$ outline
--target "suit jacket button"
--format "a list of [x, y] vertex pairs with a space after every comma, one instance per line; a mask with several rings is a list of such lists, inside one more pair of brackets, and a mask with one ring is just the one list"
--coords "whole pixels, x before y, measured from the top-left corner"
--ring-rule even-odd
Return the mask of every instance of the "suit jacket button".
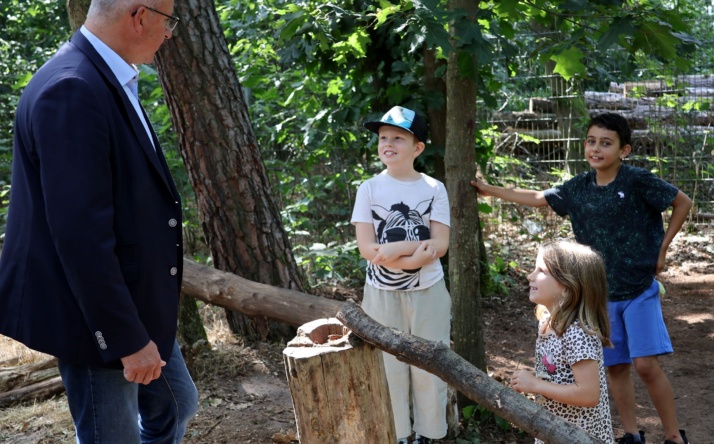
[[173, 276], [177, 274], [178, 271], [176, 267], [172, 267], [170, 270], [170, 274]]
[[172, 219], [174, 218], [170, 219], [168, 223], [171, 228], [176, 227], [177, 223], [176, 219]]

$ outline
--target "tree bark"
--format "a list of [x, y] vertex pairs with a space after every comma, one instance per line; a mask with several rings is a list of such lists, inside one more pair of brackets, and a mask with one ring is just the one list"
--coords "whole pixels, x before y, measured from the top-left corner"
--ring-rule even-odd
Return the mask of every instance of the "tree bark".
[[[216, 268], [236, 274], [253, 281], [299, 291], [303, 289], [302, 277], [292, 255], [290, 243], [284, 230], [279, 210], [272, 197], [267, 174], [255, 138], [244, 99], [213, 2], [209, 0], [189, 0], [176, 3], [174, 14], [183, 19], [172, 39], [166, 42], [156, 56], [158, 70], [174, 126], [177, 132], [182, 156], [196, 197], [204, 231]], [[295, 331], [284, 325], [269, 323], [265, 317], [249, 317], [233, 312], [227, 312], [228, 320], [232, 331], [252, 338], [290, 339]]]
[[184, 277], [182, 285], [182, 294], [199, 299], [207, 303], [255, 317], [267, 318], [296, 327], [320, 318], [334, 317], [340, 307], [341, 302], [280, 287], [276, 287], [247, 280], [236, 275], [205, 266], [184, 258]]
[[440, 70], [446, 69], [447, 64], [445, 60], [437, 58], [436, 51], [432, 49], [426, 49], [424, 52], [424, 87], [426, 95], [443, 98], [441, 102], [429, 103], [427, 110], [427, 115], [429, 126], [429, 132], [431, 145], [439, 153], [434, 156], [434, 177], [439, 180], [445, 183], [446, 179], [445, 171], [444, 158], [446, 143], [446, 83], [443, 77], [437, 74]]
[[446, 344], [430, 341], [382, 326], [367, 315], [355, 303], [344, 303], [336, 316], [359, 337], [378, 348], [396, 356], [401, 361], [418, 367], [435, 375], [456, 388], [462, 393], [494, 413], [511, 422], [531, 435], [551, 444], [595, 444], [600, 442], [578, 427], [551, 413], [546, 409], [489, 377], [483, 372], [452, 351]]
[[199, 341], [208, 341], [208, 337], [199, 312], [196, 299], [181, 295], [179, 308], [178, 331], [178, 335], [181, 343], [190, 346]]
[[[477, 200], [474, 191], [469, 182], [475, 175], [476, 85], [475, 80], [464, 77], [458, 70], [460, 51], [452, 51], [449, 55], [447, 74], [447, 131], [445, 163], [446, 171], [446, 186], [448, 190], [451, 212], [451, 222], [449, 256], [450, 293], [453, 301], [452, 314], [452, 336], [454, 340], [454, 350], [467, 361], [484, 370], [486, 365], [482, 325], [480, 264], [481, 252], [479, 246], [479, 223]], [[479, 2], [468, 0], [450, 0], [450, 9], [455, 10], [459, 9], [468, 11], [474, 21]]]
[[79, 29], [86, 19], [87, 12], [90, 6], [91, 0], [66, 0], [66, 6], [68, 14], [70, 26], [73, 33], [78, 29]]
[[396, 443], [396, 436], [387, 381], [381, 351], [351, 335], [336, 318], [318, 320], [301, 326], [295, 339], [290, 342], [283, 352], [286, 374], [291, 393], [300, 443], [307, 444], [338, 443], [342, 444], [387, 443]]

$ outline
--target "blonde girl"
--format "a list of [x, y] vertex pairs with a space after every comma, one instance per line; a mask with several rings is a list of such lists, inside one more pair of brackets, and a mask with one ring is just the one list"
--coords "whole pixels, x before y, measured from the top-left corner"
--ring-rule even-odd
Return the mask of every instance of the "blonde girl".
[[512, 387], [517, 391], [538, 395], [538, 401], [551, 412], [584, 429], [590, 434], [606, 443], [614, 443], [603, 358], [603, 346], [611, 346], [609, 336], [610, 332], [607, 309], [607, 285], [605, 268], [601, 257], [589, 247], [569, 241], [558, 241], [541, 246], [539, 251], [534, 270], [528, 277], [530, 289], [529, 298], [536, 305], [536, 315], [540, 321], [536, 347], [535, 373], [527, 370], [516, 371], [511, 378]]

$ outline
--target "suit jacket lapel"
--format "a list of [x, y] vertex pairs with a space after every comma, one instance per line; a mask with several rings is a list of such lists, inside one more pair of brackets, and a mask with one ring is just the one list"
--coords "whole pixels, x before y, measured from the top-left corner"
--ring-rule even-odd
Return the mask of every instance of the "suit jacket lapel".
[[114, 89], [114, 95], [118, 98], [119, 106], [122, 106], [127, 116], [131, 127], [148, 161], [153, 165], [157, 172], [162, 178], [165, 184], [175, 198], [176, 196], [175, 189], [167, 169], [165, 170], [157, 154], [161, 149], [150, 122], [140, 105], [150, 131], [154, 140], [153, 146], [142, 123], [131, 102], [127, 96], [123, 86], [119, 84], [114, 74], [101, 56], [79, 30], [71, 37], [71, 42], [91, 60], [93, 64], [102, 75], [109, 86]]
[[174, 183], [166, 160], [160, 145], [156, 134], [143, 107], [140, 103], [141, 110], [151, 133], [154, 143], [155, 151], [152, 149], [153, 158], [157, 160], [160, 167], [163, 172], [163, 176], [165, 183], [176, 199], [178, 199], [179, 195]]

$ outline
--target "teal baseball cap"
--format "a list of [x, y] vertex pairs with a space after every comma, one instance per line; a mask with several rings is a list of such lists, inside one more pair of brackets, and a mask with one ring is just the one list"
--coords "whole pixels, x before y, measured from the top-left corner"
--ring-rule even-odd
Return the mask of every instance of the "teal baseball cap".
[[417, 137], [419, 141], [426, 143], [428, 132], [427, 124], [424, 119], [412, 110], [399, 106], [395, 106], [388, 111], [379, 121], [370, 121], [363, 124], [365, 128], [374, 133], [378, 134], [380, 126], [387, 125], [397, 127], [407, 131]]

